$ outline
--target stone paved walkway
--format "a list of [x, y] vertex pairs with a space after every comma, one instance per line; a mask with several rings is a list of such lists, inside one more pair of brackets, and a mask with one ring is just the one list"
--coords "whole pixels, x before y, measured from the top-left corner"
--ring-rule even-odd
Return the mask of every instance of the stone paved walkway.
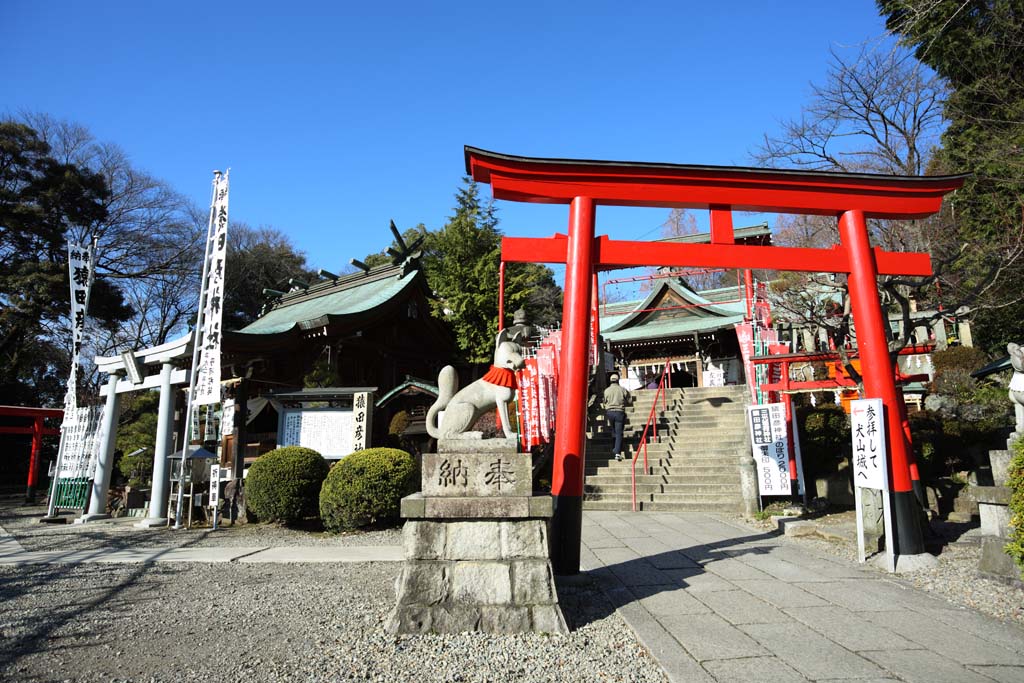
[[863, 568], [842, 559], [819, 557], [777, 537], [757, 533], [700, 513], [631, 513], [590, 511], [584, 517], [582, 566], [602, 584], [621, 614], [674, 681], [882, 681], [919, 681], [931, 683], [1024, 682], [1024, 630], [969, 610], [960, 609], [873, 569]]
[[[585, 580], [597, 580], [617, 609], [673, 681], [767, 681], [783, 683], [794, 681], [918, 681], [930, 683], [1024, 682], [1024, 630], [938, 599], [886, 574], [833, 557], [822, 557], [776, 536], [759, 533], [701, 513], [632, 513], [587, 511], [584, 516], [582, 559]], [[397, 561], [403, 556], [400, 546], [321, 547], [220, 547], [26, 551], [0, 528], [0, 564], [108, 562], [342, 562]]]

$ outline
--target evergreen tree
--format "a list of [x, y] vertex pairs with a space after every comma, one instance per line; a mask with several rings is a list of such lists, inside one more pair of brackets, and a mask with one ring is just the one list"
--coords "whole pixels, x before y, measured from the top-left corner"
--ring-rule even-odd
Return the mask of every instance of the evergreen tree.
[[[975, 339], [990, 351], [1001, 350], [1008, 341], [1019, 341], [1024, 333], [1024, 307], [1021, 303], [1024, 270], [1019, 259], [1024, 189], [1024, 5], [1020, 0], [877, 0], [888, 27], [915, 51], [915, 56], [946, 80], [951, 91], [942, 109], [948, 124], [932, 172], [973, 174], [950, 200], [960, 241], [973, 247], [967, 251], [975, 266], [965, 276], [984, 283], [998, 267], [1001, 278], [985, 288], [990, 299], [1001, 303], [978, 312]], [[1012, 255], [992, 262], [993, 245], [1000, 253]]]
[[432, 304], [435, 315], [451, 324], [458, 344], [470, 362], [487, 362], [493, 358], [495, 336], [497, 332], [497, 296], [501, 234], [497, 227], [496, 211], [492, 202], [482, 203], [479, 194], [479, 186], [467, 177], [457, 193], [455, 211], [446, 224], [433, 238], [430, 252], [423, 261], [428, 281], [436, 297]]
[[[59, 405], [70, 363], [69, 288], [66, 235], [73, 231], [89, 233], [91, 228], [106, 218], [105, 202], [110, 192], [101, 176], [73, 164], [61, 163], [52, 157], [50, 147], [27, 125], [0, 121], [0, 394], [2, 402], [35, 405]], [[105, 279], [96, 279], [91, 296], [89, 315], [94, 324], [109, 327], [132, 315], [118, 289]]]

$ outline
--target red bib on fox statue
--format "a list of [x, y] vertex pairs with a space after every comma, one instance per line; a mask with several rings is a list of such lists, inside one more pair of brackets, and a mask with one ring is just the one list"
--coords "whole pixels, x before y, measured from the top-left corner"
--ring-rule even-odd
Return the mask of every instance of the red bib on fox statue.
[[499, 367], [492, 365], [486, 374], [482, 378], [483, 381], [499, 386], [513, 389], [517, 388], [517, 383], [515, 374], [511, 369]]

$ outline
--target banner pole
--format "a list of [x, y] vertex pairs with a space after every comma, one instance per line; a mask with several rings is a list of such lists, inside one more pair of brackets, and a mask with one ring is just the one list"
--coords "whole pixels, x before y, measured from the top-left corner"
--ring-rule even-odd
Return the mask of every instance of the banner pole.
[[183, 444], [176, 505], [174, 529], [180, 529], [184, 494], [184, 478], [192, 434], [192, 417], [199, 352], [201, 345], [201, 338], [210, 255], [213, 238], [217, 192], [221, 175], [221, 171], [214, 171], [213, 187], [207, 234], [204, 247], [204, 255], [195, 326], [192, 335], [193, 348], [189, 376], [189, 387], [186, 399], [185, 432]]

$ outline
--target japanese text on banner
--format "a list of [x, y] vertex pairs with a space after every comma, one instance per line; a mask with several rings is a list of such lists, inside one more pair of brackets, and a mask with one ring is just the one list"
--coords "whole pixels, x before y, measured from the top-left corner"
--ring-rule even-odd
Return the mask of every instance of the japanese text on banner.
[[207, 246], [208, 261], [202, 334], [199, 342], [201, 346], [196, 378], [195, 405], [208, 405], [220, 402], [222, 304], [224, 296], [225, 271], [228, 221], [228, 174], [217, 176], [215, 183], [215, 193], [212, 211], [214, 228], [211, 241]]
[[855, 486], [879, 490], [888, 490], [888, 484], [886, 460], [886, 447], [884, 430], [883, 407], [881, 399], [859, 399], [850, 402], [850, 414], [853, 451], [854, 478]]

